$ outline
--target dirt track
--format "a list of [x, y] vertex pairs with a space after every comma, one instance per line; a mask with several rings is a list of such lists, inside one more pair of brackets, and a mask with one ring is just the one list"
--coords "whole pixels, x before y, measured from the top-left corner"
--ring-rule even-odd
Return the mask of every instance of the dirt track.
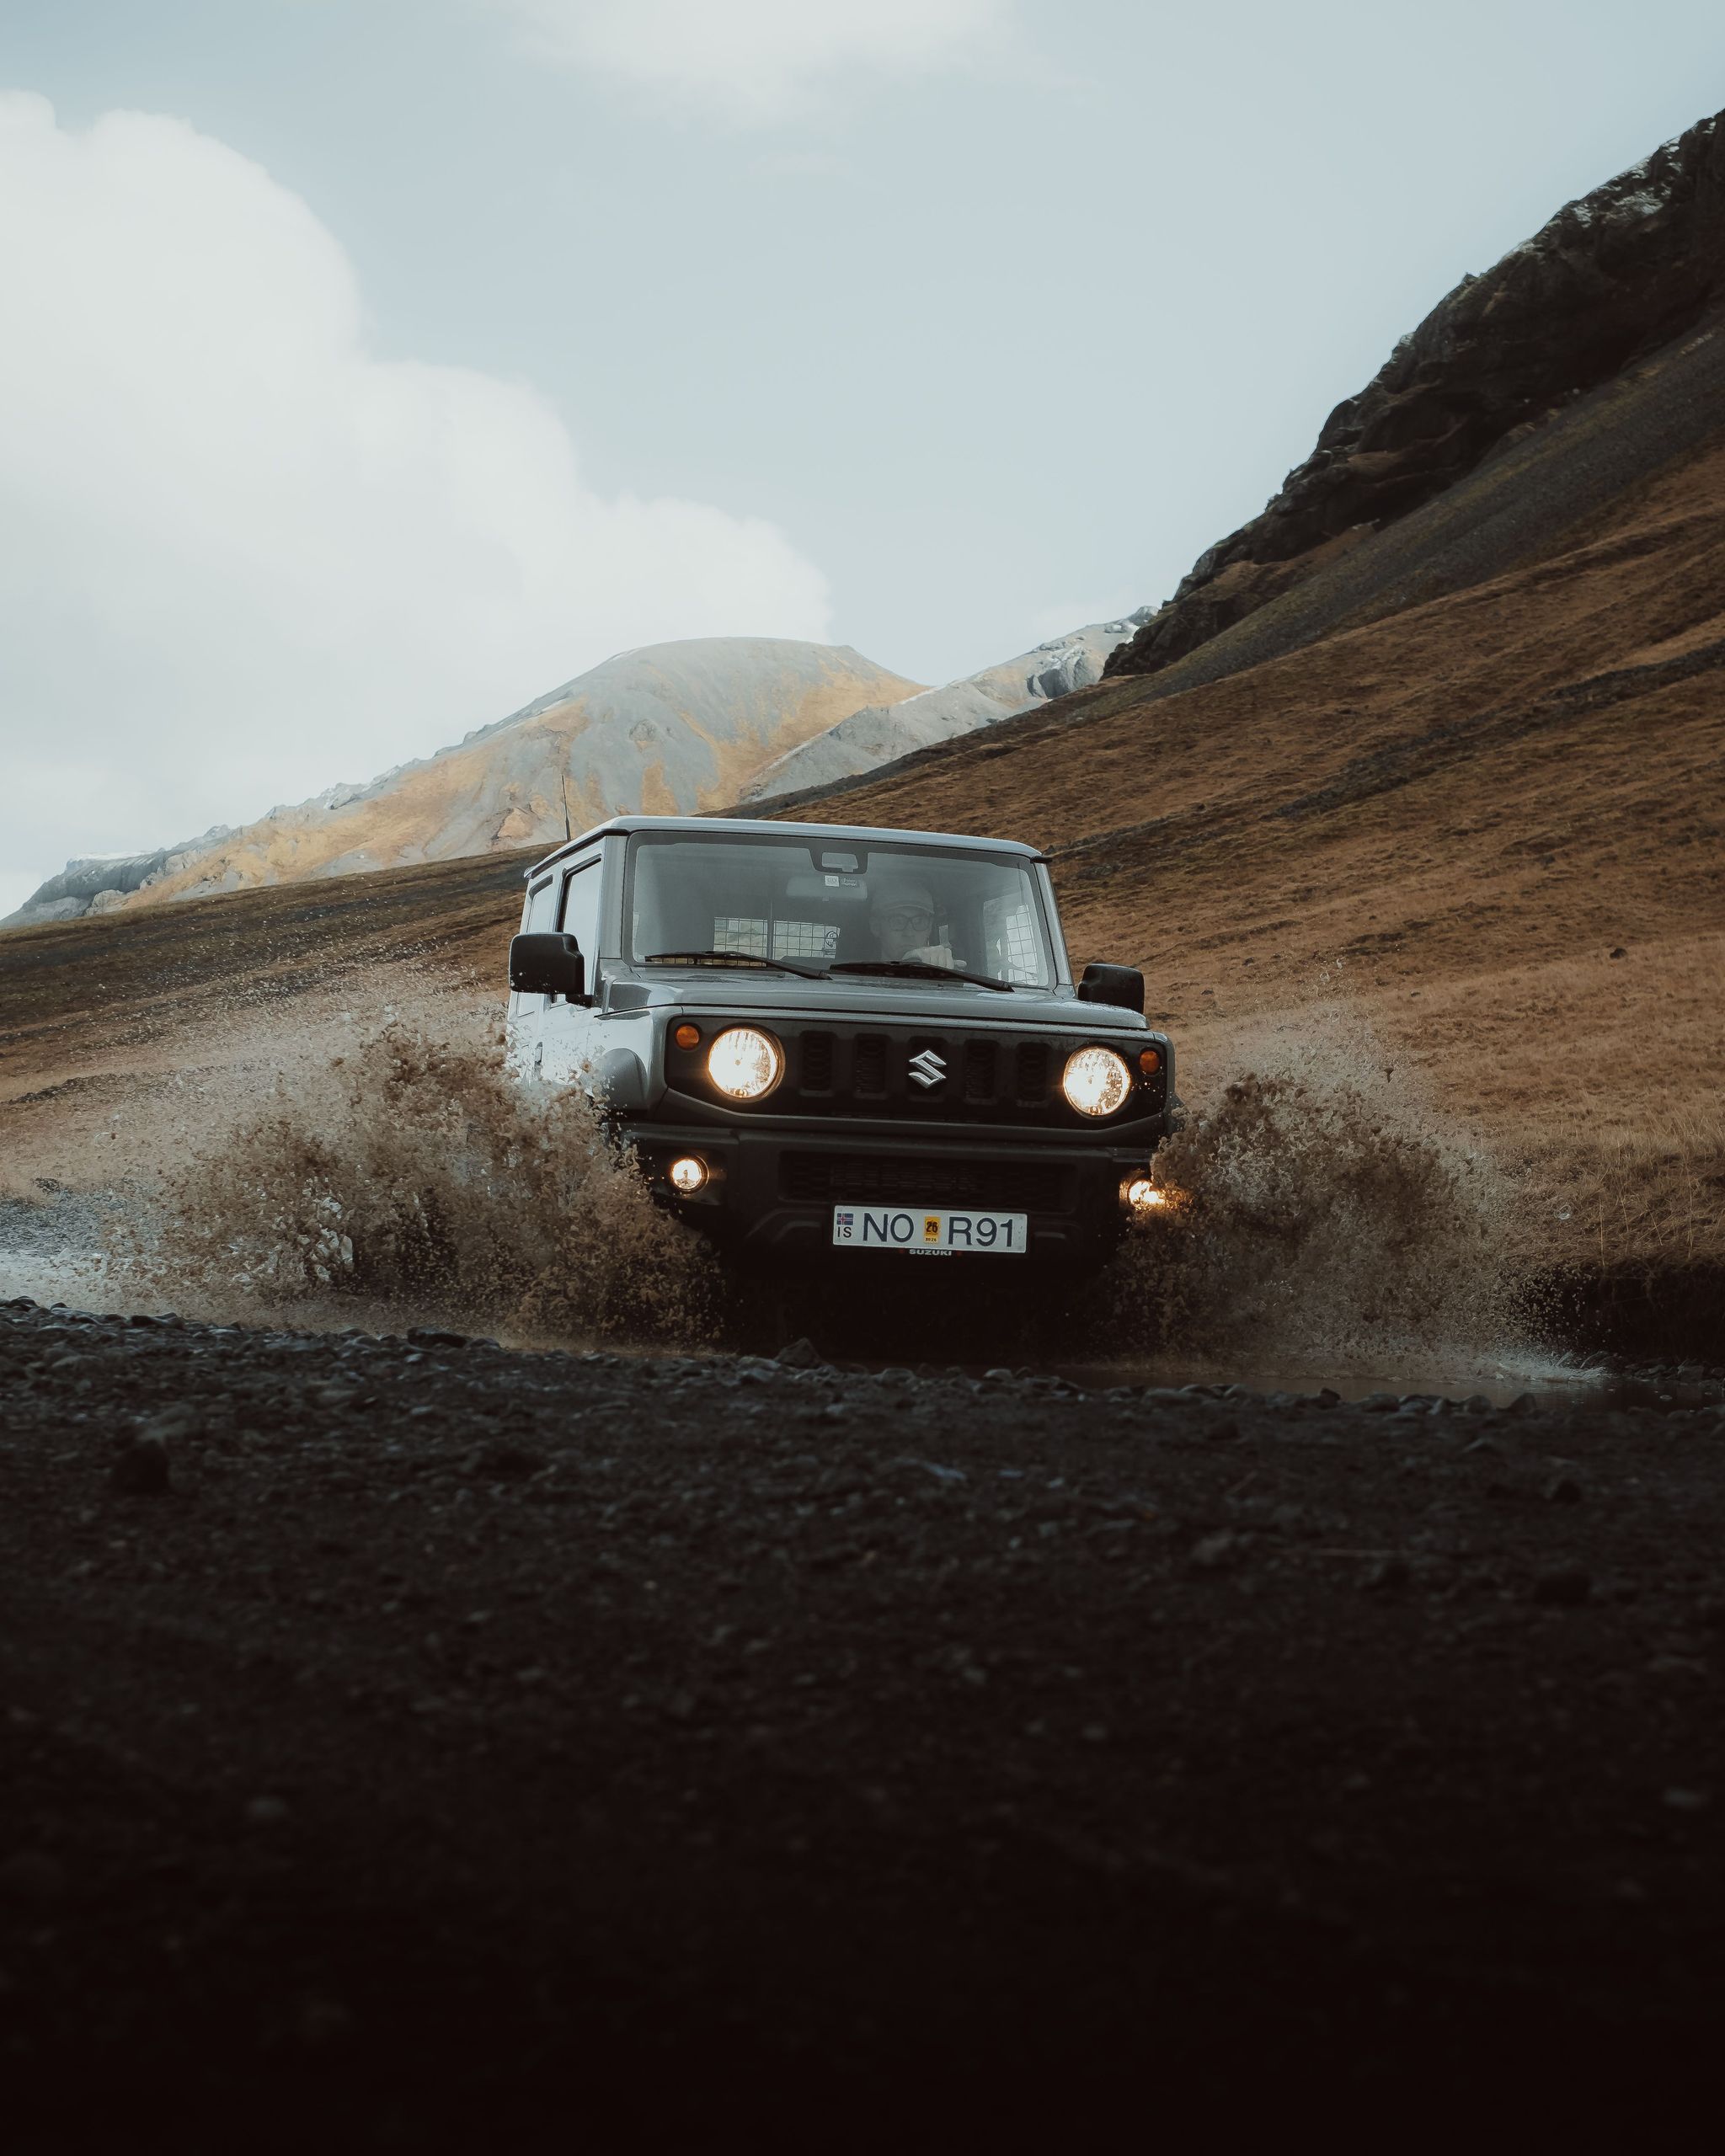
[[803, 2146], [949, 2145], [947, 2105], [969, 2139], [1084, 2139], [1116, 2104], [1131, 2127], [1355, 2115], [1397, 2135], [1440, 2111], [1638, 2124], [1711, 2080], [1725, 1978], [1725, 1732], [1715, 1670], [1725, 1616], [1725, 1413], [1716, 1379], [1653, 1411], [1346, 1407], [1313, 1401], [1076, 1392], [1058, 1382], [508, 1353], [486, 1344], [228, 1331], [12, 1307], [0, 1313], [0, 2038], [10, 2121], [29, 2111], [28, 2148], [64, 2149], [118, 2118], [136, 2145], [406, 2148], [647, 2145], [659, 2129]]

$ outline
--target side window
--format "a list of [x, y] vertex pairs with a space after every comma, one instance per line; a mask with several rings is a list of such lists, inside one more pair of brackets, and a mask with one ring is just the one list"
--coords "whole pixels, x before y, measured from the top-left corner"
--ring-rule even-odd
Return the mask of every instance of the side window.
[[562, 926], [564, 931], [574, 936], [587, 963], [590, 978], [599, 945], [600, 882], [599, 866], [596, 857], [581, 865], [569, 875], [565, 882]]
[[547, 932], [554, 928], [557, 887], [554, 878], [548, 878], [530, 890], [523, 925], [523, 932]]
[[985, 899], [982, 909], [985, 968], [994, 978], [1034, 985], [1043, 978], [1044, 964], [1033, 916], [1028, 900], [1022, 893]]

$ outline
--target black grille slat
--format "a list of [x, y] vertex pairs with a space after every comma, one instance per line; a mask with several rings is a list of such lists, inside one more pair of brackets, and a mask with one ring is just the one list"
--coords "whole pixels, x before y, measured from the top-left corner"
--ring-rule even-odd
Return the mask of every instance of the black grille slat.
[[835, 1038], [831, 1033], [809, 1031], [800, 1036], [799, 1087], [805, 1093], [830, 1094], [833, 1086]]
[[857, 1098], [884, 1098], [888, 1090], [888, 1039], [883, 1033], [863, 1033], [857, 1035], [853, 1047], [852, 1089]]
[[991, 1104], [996, 1097], [998, 1043], [990, 1038], [973, 1038], [966, 1045], [963, 1078], [963, 1097], [968, 1103]]
[[1057, 1213], [1071, 1210], [1071, 1171], [1056, 1163], [969, 1161], [792, 1151], [781, 1157], [781, 1195], [791, 1201], [894, 1205], [938, 1203], [987, 1210]]
[[1028, 1041], [1018, 1043], [1016, 1061], [1016, 1101], [1021, 1105], [1040, 1106], [1046, 1098], [1048, 1088], [1048, 1049], [1044, 1043]]

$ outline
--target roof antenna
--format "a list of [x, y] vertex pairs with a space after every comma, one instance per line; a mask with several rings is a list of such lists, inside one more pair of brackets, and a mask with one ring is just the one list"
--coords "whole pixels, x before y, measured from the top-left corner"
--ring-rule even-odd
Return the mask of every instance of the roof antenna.
[[560, 787], [563, 809], [566, 842], [572, 841], [572, 834], [567, 792], [567, 777], [566, 773], [560, 776]]

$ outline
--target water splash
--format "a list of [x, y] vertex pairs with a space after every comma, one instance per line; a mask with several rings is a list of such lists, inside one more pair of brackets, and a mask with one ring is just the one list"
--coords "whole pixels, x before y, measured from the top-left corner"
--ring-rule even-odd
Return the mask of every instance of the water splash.
[[1331, 1006], [1237, 1041], [1208, 1099], [1157, 1157], [1157, 1176], [1169, 1202], [1130, 1238], [1107, 1278], [1108, 1313], [1141, 1348], [1264, 1366], [1305, 1362], [1337, 1366], [1471, 1361], [1512, 1352], [1527, 1324], [1525, 1267], [1514, 1253], [1515, 1188], [1477, 1137], [1436, 1110], [1413, 1071], [1397, 1066], [1358, 1017]]
[[399, 1323], [406, 1316], [547, 1343], [634, 1337], [686, 1344], [712, 1336], [718, 1305], [716, 1265], [699, 1240], [654, 1203], [632, 1161], [611, 1145], [590, 1104], [577, 1091], [517, 1084], [505, 1070], [501, 1022], [469, 1009], [409, 999], [374, 1022], [341, 1015], [270, 1053], [186, 1086], [176, 1114], [161, 1112], [152, 1168], [133, 1179], [127, 1205], [107, 1232], [111, 1269], [129, 1281], [131, 1297], [251, 1321]]

